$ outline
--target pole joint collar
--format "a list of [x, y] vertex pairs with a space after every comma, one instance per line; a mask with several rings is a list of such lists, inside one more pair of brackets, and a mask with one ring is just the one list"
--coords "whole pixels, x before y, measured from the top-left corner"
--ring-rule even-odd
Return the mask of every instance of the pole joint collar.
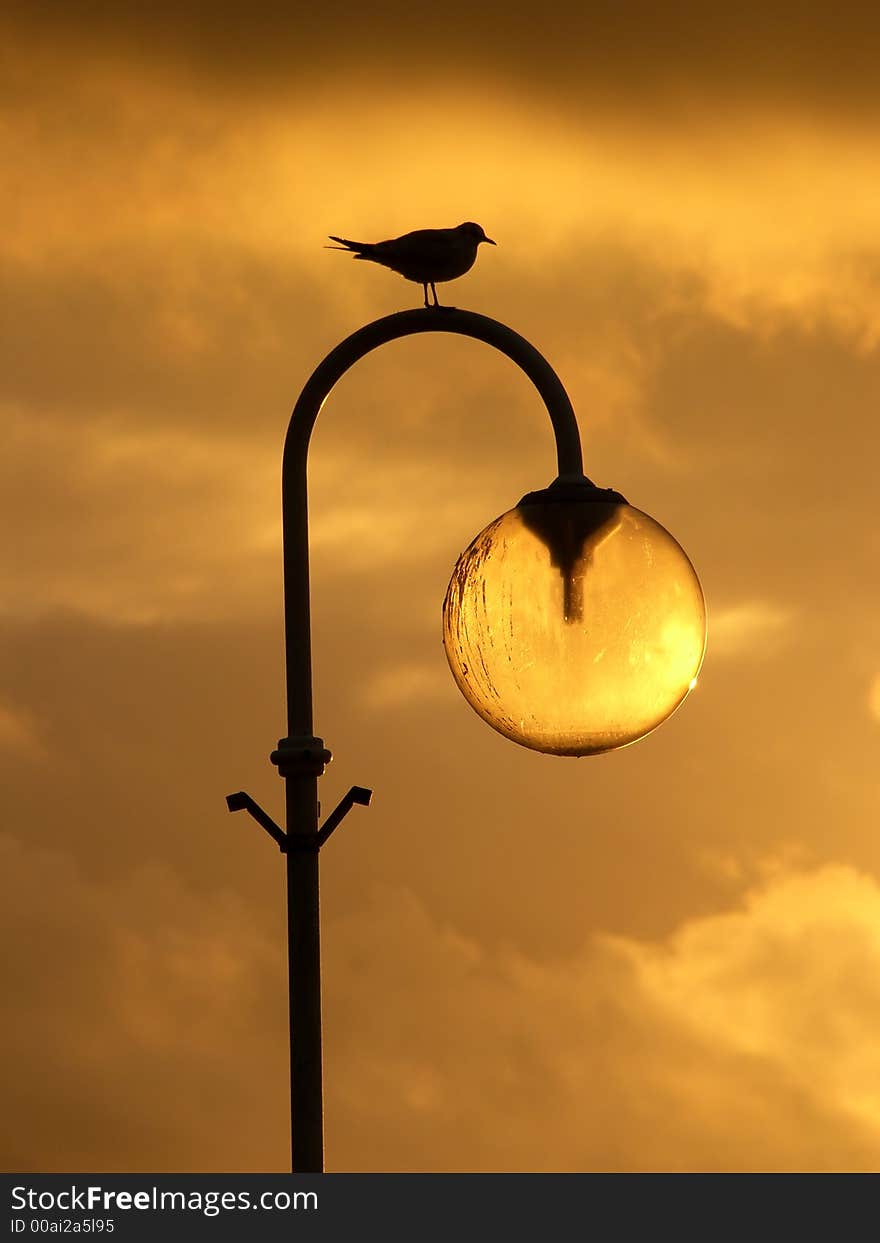
[[270, 754], [270, 762], [278, 768], [279, 775], [283, 778], [307, 776], [321, 776], [332, 758], [332, 753], [325, 747], [322, 739], [313, 737], [290, 737], [279, 740], [277, 749]]

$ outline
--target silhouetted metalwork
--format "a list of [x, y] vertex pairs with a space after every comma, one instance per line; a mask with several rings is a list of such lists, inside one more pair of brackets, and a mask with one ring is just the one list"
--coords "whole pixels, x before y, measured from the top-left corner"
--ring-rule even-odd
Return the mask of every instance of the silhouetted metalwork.
[[273, 839], [278, 845], [281, 852], [286, 853], [291, 849], [319, 850], [355, 804], [369, 806], [372, 796], [372, 790], [354, 785], [328, 817], [318, 833], [314, 835], [303, 835], [303, 840], [291, 839], [274, 821], [254, 799], [244, 792], [239, 792], [227, 796], [226, 802], [230, 812], [246, 810], [252, 817]]
[[319, 829], [318, 781], [332, 754], [313, 733], [309, 577], [307, 455], [312, 430], [322, 405], [341, 376], [361, 358], [383, 344], [405, 336], [438, 331], [474, 338], [494, 347], [515, 362], [534, 383], [548, 410], [555, 438], [560, 482], [594, 487], [583, 475], [580, 437], [572, 406], [559, 378], [544, 357], [520, 335], [492, 318], [454, 308], [403, 311], [367, 324], [332, 350], [310, 376], [293, 410], [285, 442], [282, 472], [282, 517], [288, 734], [270, 756], [286, 786], [286, 834], [243, 792], [229, 796], [229, 810], [247, 810], [277, 842], [286, 856], [288, 892], [288, 946], [291, 1058], [292, 1169], [296, 1172], [323, 1171], [323, 1132], [318, 851], [354, 803], [368, 804], [371, 791], [355, 786]]
[[520, 501], [518, 507], [525, 526], [539, 538], [548, 550], [551, 564], [559, 570], [563, 580], [563, 617], [568, 624], [583, 620], [583, 574], [578, 572], [585, 558], [590, 559], [590, 547], [619, 522], [617, 515], [620, 507], [627, 504], [625, 498], [613, 489], [600, 488], [585, 480], [574, 482], [556, 483], [547, 488], [527, 494]]
[[234, 812], [245, 809], [252, 817], [277, 843], [281, 852], [286, 852], [287, 846], [287, 835], [255, 801], [245, 792], [241, 791], [227, 796], [226, 800], [229, 812]]

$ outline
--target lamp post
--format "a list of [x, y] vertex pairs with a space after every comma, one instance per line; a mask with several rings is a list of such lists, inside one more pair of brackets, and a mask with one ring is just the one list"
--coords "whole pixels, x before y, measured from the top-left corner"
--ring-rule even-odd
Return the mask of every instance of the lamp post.
[[541, 354], [519, 334], [489, 317], [453, 308], [402, 311], [370, 323], [339, 344], [313, 372], [294, 407], [285, 442], [282, 472], [282, 509], [288, 733], [270, 756], [286, 786], [286, 833], [243, 791], [226, 798], [230, 811], [247, 810], [275, 840], [286, 859], [290, 1034], [291, 1146], [293, 1172], [323, 1172], [323, 1128], [318, 855], [321, 847], [354, 803], [369, 804], [371, 791], [355, 786], [319, 828], [318, 779], [332, 755], [313, 731], [306, 463], [310, 438], [319, 410], [341, 376], [363, 356], [392, 339], [439, 330], [478, 339], [509, 356], [533, 382], [547, 407], [556, 441], [558, 477], [548, 488], [530, 494], [475, 538], [454, 569], [443, 607], [444, 644], [452, 672], [466, 699], [493, 728], [522, 745], [554, 754], [588, 755], [620, 747], [643, 736], [673, 712], [695, 683], [705, 648], [705, 605], [694, 569], [670, 534], [613, 490], [598, 488], [583, 475], [581, 443], [573, 409], [559, 378]]

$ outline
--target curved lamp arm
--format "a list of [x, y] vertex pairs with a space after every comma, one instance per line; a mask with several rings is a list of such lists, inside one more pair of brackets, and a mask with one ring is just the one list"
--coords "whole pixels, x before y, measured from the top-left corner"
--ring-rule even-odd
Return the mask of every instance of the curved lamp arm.
[[[568, 397], [553, 369], [526, 340], [500, 323], [469, 311], [447, 309], [406, 311], [372, 322], [345, 340], [329, 354], [310, 377], [295, 406], [286, 437], [282, 475], [284, 590], [288, 733], [271, 757], [285, 783], [288, 945], [291, 1051], [292, 1168], [298, 1172], [320, 1172], [323, 1168], [323, 1124], [318, 853], [323, 837], [334, 826], [333, 815], [320, 831], [317, 781], [331, 755], [313, 734], [312, 711], [307, 484], [306, 463], [310, 435], [321, 406], [337, 381], [356, 361], [383, 343], [415, 333], [443, 331], [477, 338], [505, 353], [525, 371], [545, 401], [555, 433], [560, 477], [571, 482], [582, 480], [582, 457], [577, 425]], [[233, 796], [233, 806], [244, 806], [240, 796]]]
[[492, 346], [513, 360], [534, 383], [547, 407], [556, 441], [559, 476], [562, 481], [583, 479], [582, 453], [578, 426], [568, 395], [551, 365], [526, 339], [494, 319], [469, 311], [443, 307], [439, 310], [412, 310], [393, 314], [366, 325], [335, 347], [312, 373], [294, 407], [285, 442], [282, 473], [283, 541], [288, 720], [289, 739], [311, 738], [313, 730], [312, 709], [306, 461], [311, 434], [318, 414], [329, 393], [344, 373], [365, 355], [386, 342], [412, 334], [439, 331], [472, 337]]

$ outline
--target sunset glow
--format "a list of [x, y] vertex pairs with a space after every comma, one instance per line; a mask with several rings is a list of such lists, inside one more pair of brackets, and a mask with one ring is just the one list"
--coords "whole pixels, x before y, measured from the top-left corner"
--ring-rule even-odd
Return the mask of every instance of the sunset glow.
[[[74, 0], [52, 12], [13, 0], [1, 20], [4, 85], [0, 132], [5, 177], [0, 402], [5, 543], [0, 565], [0, 747], [5, 813], [0, 835], [0, 905], [7, 935], [3, 1168], [10, 1170], [286, 1170], [287, 1164], [285, 908], [277, 850], [225, 809], [225, 794], [244, 788], [280, 819], [284, 791], [267, 757], [284, 729], [280, 491], [281, 450], [291, 408], [312, 369], [337, 342], [371, 319], [422, 303], [419, 285], [323, 249], [329, 234], [370, 239], [478, 220], [496, 242], [442, 298], [506, 323], [541, 349], [566, 386], [582, 430], [586, 472], [673, 534], [698, 572], [710, 622], [705, 661], [685, 574], [682, 611], [652, 632], [627, 712], [690, 699], [643, 742], [579, 763], [512, 744], [465, 703], [443, 656], [442, 602], [454, 566], [477, 532], [555, 476], [554, 442], [538, 395], [515, 366], [482, 343], [433, 333], [381, 347], [340, 380], [317, 420], [309, 466], [315, 727], [335, 755], [320, 788], [326, 810], [356, 781], [376, 793], [321, 857], [328, 1170], [870, 1170], [880, 1149], [880, 1079], [875, 1052], [880, 972], [880, 680], [877, 473], [880, 312], [877, 14], [867, 5], [838, 22], [798, 6], [734, 9], [496, 5], [248, 6], [93, 6]], [[583, 704], [583, 683], [527, 676], [521, 722], [539, 691], [566, 716]], [[557, 570], [542, 579], [559, 612], [578, 613]], [[596, 565], [618, 556], [617, 531], [592, 551]], [[569, 622], [552, 640], [576, 645], [584, 626]], [[622, 665], [594, 697], [621, 695]], [[602, 644], [590, 651], [591, 671], [617, 658]]]

